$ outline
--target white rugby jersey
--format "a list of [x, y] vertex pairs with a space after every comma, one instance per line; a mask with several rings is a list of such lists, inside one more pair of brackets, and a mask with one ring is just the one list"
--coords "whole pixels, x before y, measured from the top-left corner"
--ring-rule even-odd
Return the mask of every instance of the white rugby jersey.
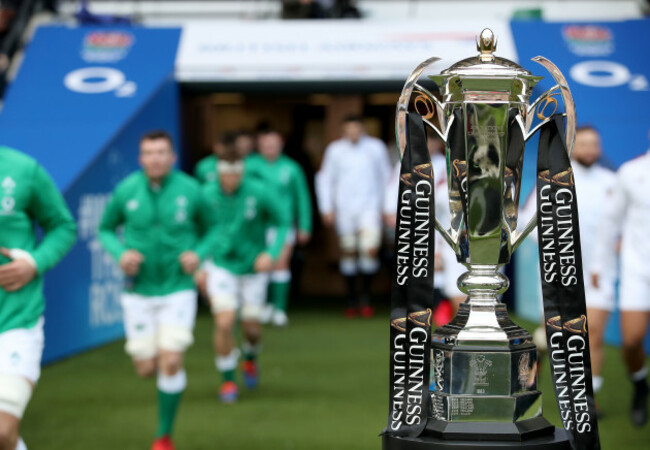
[[650, 254], [650, 150], [644, 154], [623, 164], [619, 169], [611, 192], [604, 201], [605, 213], [599, 227], [592, 270], [601, 275], [613, 270], [616, 253], [615, 249], [618, 236], [622, 236], [621, 255], [621, 270], [626, 272], [639, 274], [650, 279], [650, 265], [648, 261]]
[[364, 134], [356, 144], [345, 138], [334, 141], [327, 147], [321, 168], [316, 177], [316, 187], [319, 209], [322, 214], [334, 212], [341, 218], [347, 216], [357, 216], [360, 212], [371, 211], [380, 214], [382, 210], [385, 189], [389, 179], [391, 170], [388, 152], [385, 144], [378, 139]]
[[[594, 250], [598, 239], [599, 228], [605, 213], [605, 206], [609, 197], [613, 191], [616, 178], [614, 172], [597, 164], [587, 167], [574, 160], [571, 162], [573, 170], [576, 188], [580, 229], [581, 249], [582, 253], [583, 271], [585, 278], [585, 283], [589, 283], [588, 276], [593, 270], [592, 266], [595, 256]], [[520, 209], [518, 217], [518, 228], [522, 230], [536, 212], [536, 191], [534, 188], [526, 200], [524, 207]], [[530, 235], [537, 242], [537, 230]]]

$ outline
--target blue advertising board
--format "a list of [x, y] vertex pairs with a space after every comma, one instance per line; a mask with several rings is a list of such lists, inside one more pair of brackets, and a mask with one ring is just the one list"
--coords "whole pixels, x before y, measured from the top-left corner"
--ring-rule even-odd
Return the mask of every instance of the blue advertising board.
[[[602, 137], [603, 151], [603, 164], [615, 170], [623, 163], [645, 152], [649, 148], [650, 111], [646, 106], [650, 100], [650, 34], [650, 20], [645, 19], [606, 23], [547, 23], [539, 21], [516, 21], [511, 23], [519, 63], [532, 72], [546, 77], [534, 91], [533, 99], [555, 83], [542, 66], [530, 60], [537, 55], [544, 56], [556, 64], [566, 78], [575, 101], [578, 125], [589, 124], [598, 129]], [[537, 250], [535, 245], [527, 241], [516, 254], [517, 273], [516, 282], [517, 312], [531, 320], [539, 320], [541, 309], [538, 296]], [[528, 193], [534, 186], [536, 157], [526, 159], [524, 182], [521, 190]], [[609, 322], [607, 337], [608, 342], [619, 343], [618, 317], [615, 313]], [[650, 335], [646, 347], [650, 350]], [[593, 243], [583, 242], [583, 246]]]
[[78, 224], [78, 242], [62, 262], [45, 276], [46, 309], [45, 318], [46, 341], [44, 362], [52, 361], [121, 337], [123, 330], [119, 295], [122, 285], [122, 275], [115, 263], [100, 247], [97, 237], [97, 226], [110, 192], [125, 175], [138, 168], [138, 142], [141, 135], [150, 129], [166, 129], [178, 143], [178, 93], [173, 74], [180, 29], [113, 28], [74, 27], [40, 27], [27, 49], [24, 62], [16, 79], [9, 88], [0, 118], [0, 142], [35, 157], [52, 176], [61, 190]]

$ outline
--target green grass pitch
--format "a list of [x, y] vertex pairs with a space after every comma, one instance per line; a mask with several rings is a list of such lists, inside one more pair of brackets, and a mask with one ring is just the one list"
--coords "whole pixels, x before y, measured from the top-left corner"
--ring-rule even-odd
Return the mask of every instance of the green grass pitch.
[[[216, 399], [220, 379], [215, 369], [211, 342], [212, 318], [204, 312], [199, 315], [195, 334], [196, 342], [187, 355], [188, 386], [175, 428], [175, 441], [179, 450], [227, 449], [307, 449], [311, 450], [340, 449], [381, 449], [379, 435], [387, 420], [388, 390], [388, 323], [386, 310], [378, 318], [367, 320], [345, 320], [338, 310], [299, 310], [291, 315], [291, 326], [286, 329], [266, 328], [261, 363], [261, 386], [255, 391], [241, 390], [240, 401], [233, 405], [223, 405]], [[156, 390], [154, 380], [139, 380], [123, 350], [123, 342], [117, 342], [44, 368], [41, 380], [24, 418], [22, 433], [30, 450], [141, 450], [149, 448], [156, 425]], [[631, 392], [618, 349], [607, 348], [604, 389], [597, 400], [605, 415], [600, 423], [603, 448], [617, 450], [650, 448], [650, 425], [640, 429], [633, 427], [627, 418]], [[544, 397], [545, 417], [559, 425], [547, 364], [540, 382]]]

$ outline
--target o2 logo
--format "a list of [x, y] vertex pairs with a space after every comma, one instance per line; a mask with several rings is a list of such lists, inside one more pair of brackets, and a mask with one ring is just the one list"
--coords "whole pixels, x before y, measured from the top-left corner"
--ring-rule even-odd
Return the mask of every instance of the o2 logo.
[[69, 89], [75, 92], [87, 94], [100, 94], [112, 92], [118, 97], [131, 97], [136, 93], [137, 87], [136, 83], [132, 81], [127, 81], [124, 73], [117, 69], [106, 67], [89, 67], [78, 69], [67, 74], [64, 79], [64, 85]]
[[570, 70], [570, 75], [573, 79], [582, 84], [593, 87], [600, 87], [604, 88], [628, 85], [631, 90], [638, 91], [649, 90], [650, 86], [647, 79], [644, 75], [632, 75], [627, 67], [617, 62], [601, 60], [592, 60], [578, 63], [573, 66]]

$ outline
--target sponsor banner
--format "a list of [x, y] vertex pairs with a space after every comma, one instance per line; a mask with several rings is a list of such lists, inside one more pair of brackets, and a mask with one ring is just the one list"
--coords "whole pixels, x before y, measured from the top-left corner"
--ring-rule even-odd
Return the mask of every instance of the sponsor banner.
[[407, 117], [408, 141], [401, 165], [395, 245], [396, 260], [391, 299], [390, 348], [390, 378], [389, 419], [385, 433], [394, 436], [419, 436], [425, 428], [431, 407], [429, 392], [431, 348], [431, 328], [433, 304], [433, 287], [435, 242], [434, 231], [435, 212], [433, 168], [426, 141], [426, 133], [422, 117], [411, 112]]
[[36, 158], [49, 172], [62, 192], [78, 225], [78, 241], [63, 261], [45, 275], [45, 329], [46, 341], [43, 362], [52, 361], [121, 337], [123, 333], [122, 313], [119, 299], [123, 281], [122, 273], [109, 255], [103, 251], [97, 238], [97, 227], [111, 191], [125, 175], [138, 168], [137, 147], [141, 133], [154, 128], [165, 128], [178, 140], [178, 92], [172, 75], [180, 29], [43, 27], [38, 29], [27, 49], [24, 62], [15, 81], [10, 85], [0, 119], [1, 143], [22, 151]]
[[542, 284], [544, 315], [551, 373], [553, 378], [556, 398], [564, 428], [570, 433], [573, 449], [595, 450], [600, 449], [599, 437], [593, 392], [581, 249], [577, 200], [573, 173], [565, 144], [562, 115], [555, 115], [541, 128], [539, 140], [537, 189], [539, 252], [539, 260]]
[[[184, 27], [177, 62], [177, 79], [182, 82], [253, 81], [281, 82], [302, 81], [326, 82], [358, 80], [362, 81], [387, 80], [403, 81], [416, 65], [432, 56], [439, 56], [443, 60], [432, 66], [432, 71], [440, 71], [460, 59], [476, 53], [475, 38], [486, 25], [484, 21], [475, 20], [453, 21], [421, 21], [386, 22], [350, 21], [286, 21], [189, 23]], [[514, 58], [515, 54], [509, 24], [505, 21], [496, 21], [488, 24], [499, 37], [499, 49], [501, 57]]]

